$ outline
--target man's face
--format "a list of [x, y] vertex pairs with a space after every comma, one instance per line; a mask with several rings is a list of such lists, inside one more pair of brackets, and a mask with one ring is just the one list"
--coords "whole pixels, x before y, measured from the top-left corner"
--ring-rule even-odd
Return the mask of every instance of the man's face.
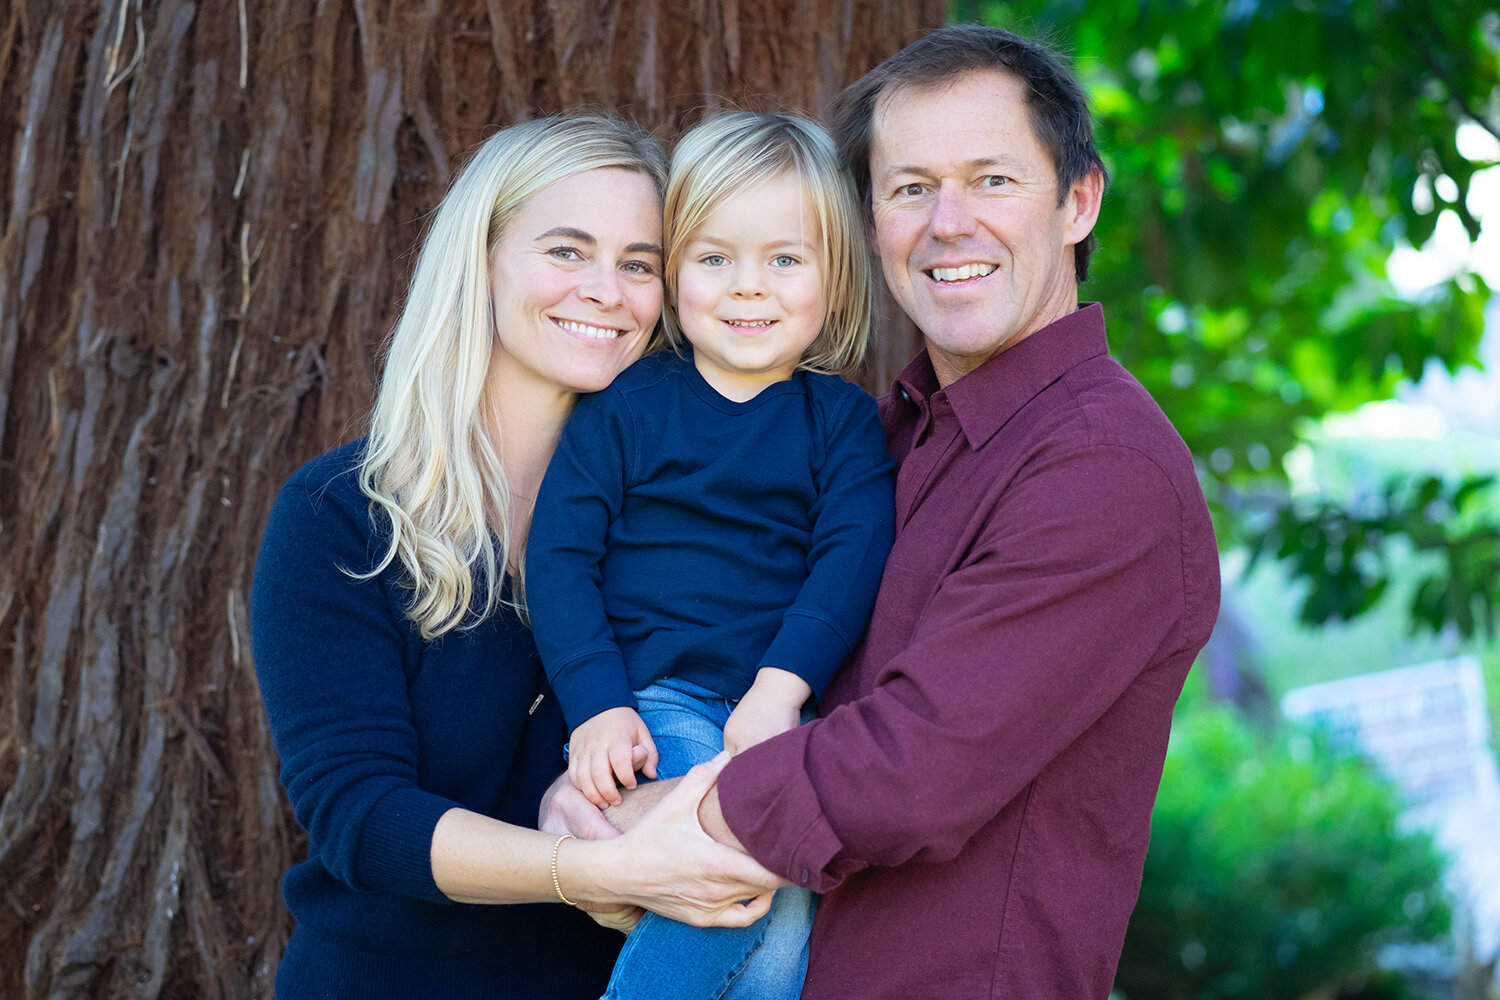
[[989, 70], [969, 73], [943, 85], [895, 90], [882, 97], [875, 110], [870, 159], [876, 249], [891, 292], [924, 335], [940, 383], [948, 385], [1004, 349], [1078, 308], [1072, 247], [1092, 231], [1103, 185], [1097, 173], [1078, 181], [1060, 206], [1052, 159], [1032, 131], [1026, 108], [1024, 84], [1013, 74]]

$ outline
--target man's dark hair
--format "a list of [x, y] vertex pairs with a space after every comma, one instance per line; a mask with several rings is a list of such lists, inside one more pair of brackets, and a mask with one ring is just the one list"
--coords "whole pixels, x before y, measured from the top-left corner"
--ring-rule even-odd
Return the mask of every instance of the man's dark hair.
[[[1046, 45], [1000, 29], [970, 24], [948, 26], [934, 31], [896, 53], [841, 92], [835, 103], [833, 132], [840, 151], [851, 170], [867, 217], [871, 210], [870, 155], [875, 111], [882, 97], [900, 89], [933, 87], [975, 71], [1001, 71], [1013, 74], [1027, 86], [1027, 113], [1034, 134], [1053, 160], [1061, 206], [1075, 182], [1096, 169], [1107, 184], [1108, 174], [1096, 147], [1086, 94], [1060, 57]], [[1077, 280], [1084, 281], [1096, 240], [1092, 232], [1074, 248]]]

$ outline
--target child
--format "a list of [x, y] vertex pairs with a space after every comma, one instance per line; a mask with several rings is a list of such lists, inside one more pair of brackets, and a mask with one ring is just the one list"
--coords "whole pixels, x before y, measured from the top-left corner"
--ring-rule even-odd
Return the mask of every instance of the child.
[[[871, 309], [871, 282], [856, 195], [829, 137], [819, 126], [798, 117], [737, 112], [710, 119], [686, 134], [673, 155], [666, 199], [666, 342], [676, 350], [644, 357], [604, 391], [582, 398], [560, 441], [538, 497], [528, 550], [527, 601], [542, 658], [571, 730], [569, 777], [597, 806], [620, 801], [617, 784], [634, 788], [633, 750], [644, 747], [646, 775], [676, 776], [725, 748], [735, 753], [800, 724], [866, 626], [894, 528], [891, 469], [874, 400], [843, 379], [864, 357]], [[748, 929], [703, 931], [648, 914], [627, 940], [606, 998], [798, 997], [805, 968], [813, 896], [791, 886], [780, 891], [769, 915]]]

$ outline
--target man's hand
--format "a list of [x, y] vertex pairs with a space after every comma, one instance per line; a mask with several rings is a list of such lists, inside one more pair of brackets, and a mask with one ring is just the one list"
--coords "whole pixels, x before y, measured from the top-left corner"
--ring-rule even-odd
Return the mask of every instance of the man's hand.
[[645, 756], [640, 768], [648, 777], [656, 777], [658, 754], [649, 731], [635, 709], [620, 707], [601, 712], [576, 727], [570, 739], [568, 775], [573, 784], [595, 807], [620, 804], [621, 798], [616, 782], [627, 789], [636, 787], [637, 749], [644, 748]]
[[724, 727], [724, 745], [733, 755], [766, 739], [796, 727], [801, 721], [801, 707], [812, 693], [809, 685], [802, 678], [791, 672], [772, 667], [761, 667], [757, 673], [756, 680], [730, 715]]

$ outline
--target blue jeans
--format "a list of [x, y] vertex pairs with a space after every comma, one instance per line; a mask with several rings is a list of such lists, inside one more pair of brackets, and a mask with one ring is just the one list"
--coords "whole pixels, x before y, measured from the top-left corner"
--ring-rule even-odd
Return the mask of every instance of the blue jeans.
[[[697, 928], [648, 912], [626, 939], [603, 1000], [795, 1000], [800, 995], [807, 964], [807, 942], [817, 897], [806, 889], [792, 885], [776, 892], [769, 913], [747, 928]], [[636, 692], [640, 713], [659, 751], [659, 773], [662, 778], [681, 776], [692, 766], [710, 759], [723, 749], [722, 728], [736, 703], [690, 682], [671, 679]]]

